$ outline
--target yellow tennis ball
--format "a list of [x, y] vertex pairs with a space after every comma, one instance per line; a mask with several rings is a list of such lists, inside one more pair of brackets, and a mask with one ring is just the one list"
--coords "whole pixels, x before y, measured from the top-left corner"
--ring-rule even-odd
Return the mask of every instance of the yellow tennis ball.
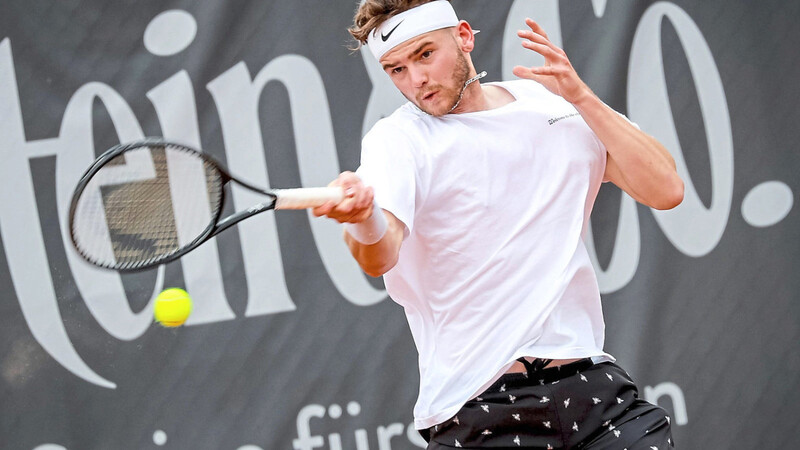
[[154, 312], [155, 320], [165, 327], [176, 327], [181, 325], [186, 321], [190, 314], [192, 309], [192, 302], [190, 296], [185, 290], [178, 288], [170, 288], [161, 292], [155, 299]]

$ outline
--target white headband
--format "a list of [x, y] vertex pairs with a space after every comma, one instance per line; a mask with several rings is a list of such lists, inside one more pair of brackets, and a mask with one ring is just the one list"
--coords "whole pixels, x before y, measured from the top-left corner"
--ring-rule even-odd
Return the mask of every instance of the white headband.
[[381, 57], [397, 45], [428, 32], [458, 25], [459, 20], [449, 1], [445, 0], [436, 0], [413, 8], [396, 15], [386, 21], [369, 34], [367, 43], [369, 48], [376, 60], [380, 61]]

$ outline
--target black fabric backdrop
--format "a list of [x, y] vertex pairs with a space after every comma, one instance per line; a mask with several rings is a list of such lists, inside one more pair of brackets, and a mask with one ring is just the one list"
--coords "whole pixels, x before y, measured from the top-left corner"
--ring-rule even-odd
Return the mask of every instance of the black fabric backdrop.
[[[348, 49], [347, 28], [356, 5], [350, 1], [187, 1], [5, 0], [0, 9], [0, 449], [200, 448], [219, 449], [412, 449], [422, 444], [410, 425], [418, 381], [415, 350], [401, 309], [381, 294], [382, 284], [355, 272], [333, 225], [315, 225], [304, 212], [279, 213], [259, 220], [248, 237], [241, 226], [220, 236], [203, 256], [169, 265], [165, 271], [120, 277], [79, 264], [63, 237], [64, 201], [90, 156], [137, 134], [196, 139], [207, 152], [280, 188], [322, 182], [340, 170], [356, 168], [363, 129], [397, 105], [397, 94], [367, 70], [371, 61]], [[800, 215], [792, 204], [800, 188], [800, 116], [799, 3], [779, 1], [496, 1], [453, 0], [459, 15], [481, 30], [472, 60], [494, 80], [507, 78], [511, 66], [525, 61], [512, 35], [526, 14], [541, 20], [553, 39], [562, 45], [580, 74], [602, 99], [663, 141], [685, 169], [687, 202], [664, 216], [622, 198], [614, 186], [603, 187], [594, 212], [592, 233], [607, 322], [607, 348], [641, 385], [642, 394], [671, 411], [678, 449], [784, 449], [799, 446], [800, 301]], [[188, 325], [173, 330], [150, 324], [151, 296], [163, 286], [187, 286], [198, 305]], [[274, 237], [250, 263], [245, 250], [261, 228]], [[262, 94], [246, 91], [251, 79], [270, 65]]]

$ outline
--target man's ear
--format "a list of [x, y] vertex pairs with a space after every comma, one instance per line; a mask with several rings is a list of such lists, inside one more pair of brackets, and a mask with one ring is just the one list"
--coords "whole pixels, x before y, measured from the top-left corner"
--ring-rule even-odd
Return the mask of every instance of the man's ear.
[[457, 40], [459, 44], [461, 50], [467, 53], [471, 52], [474, 48], [474, 32], [468, 22], [461, 20], [455, 29]]

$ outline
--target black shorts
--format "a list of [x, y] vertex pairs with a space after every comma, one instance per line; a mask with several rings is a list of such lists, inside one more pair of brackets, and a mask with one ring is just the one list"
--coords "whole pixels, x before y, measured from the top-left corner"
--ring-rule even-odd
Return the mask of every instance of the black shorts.
[[565, 449], [664, 450], [673, 448], [669, 418], [663, 409], [638, 398], [638, 390], [628, 374], [614, 363], [593, 364], [589, 358], [562, 366], [545, 369], [529, 366], [528, 373], [514, 373], [504, 375], [484, 392], [464, 405], [454, 417], [420, 433], [429, 441], [428, 450], [441, 450], [453, 448], [476, 449]]

